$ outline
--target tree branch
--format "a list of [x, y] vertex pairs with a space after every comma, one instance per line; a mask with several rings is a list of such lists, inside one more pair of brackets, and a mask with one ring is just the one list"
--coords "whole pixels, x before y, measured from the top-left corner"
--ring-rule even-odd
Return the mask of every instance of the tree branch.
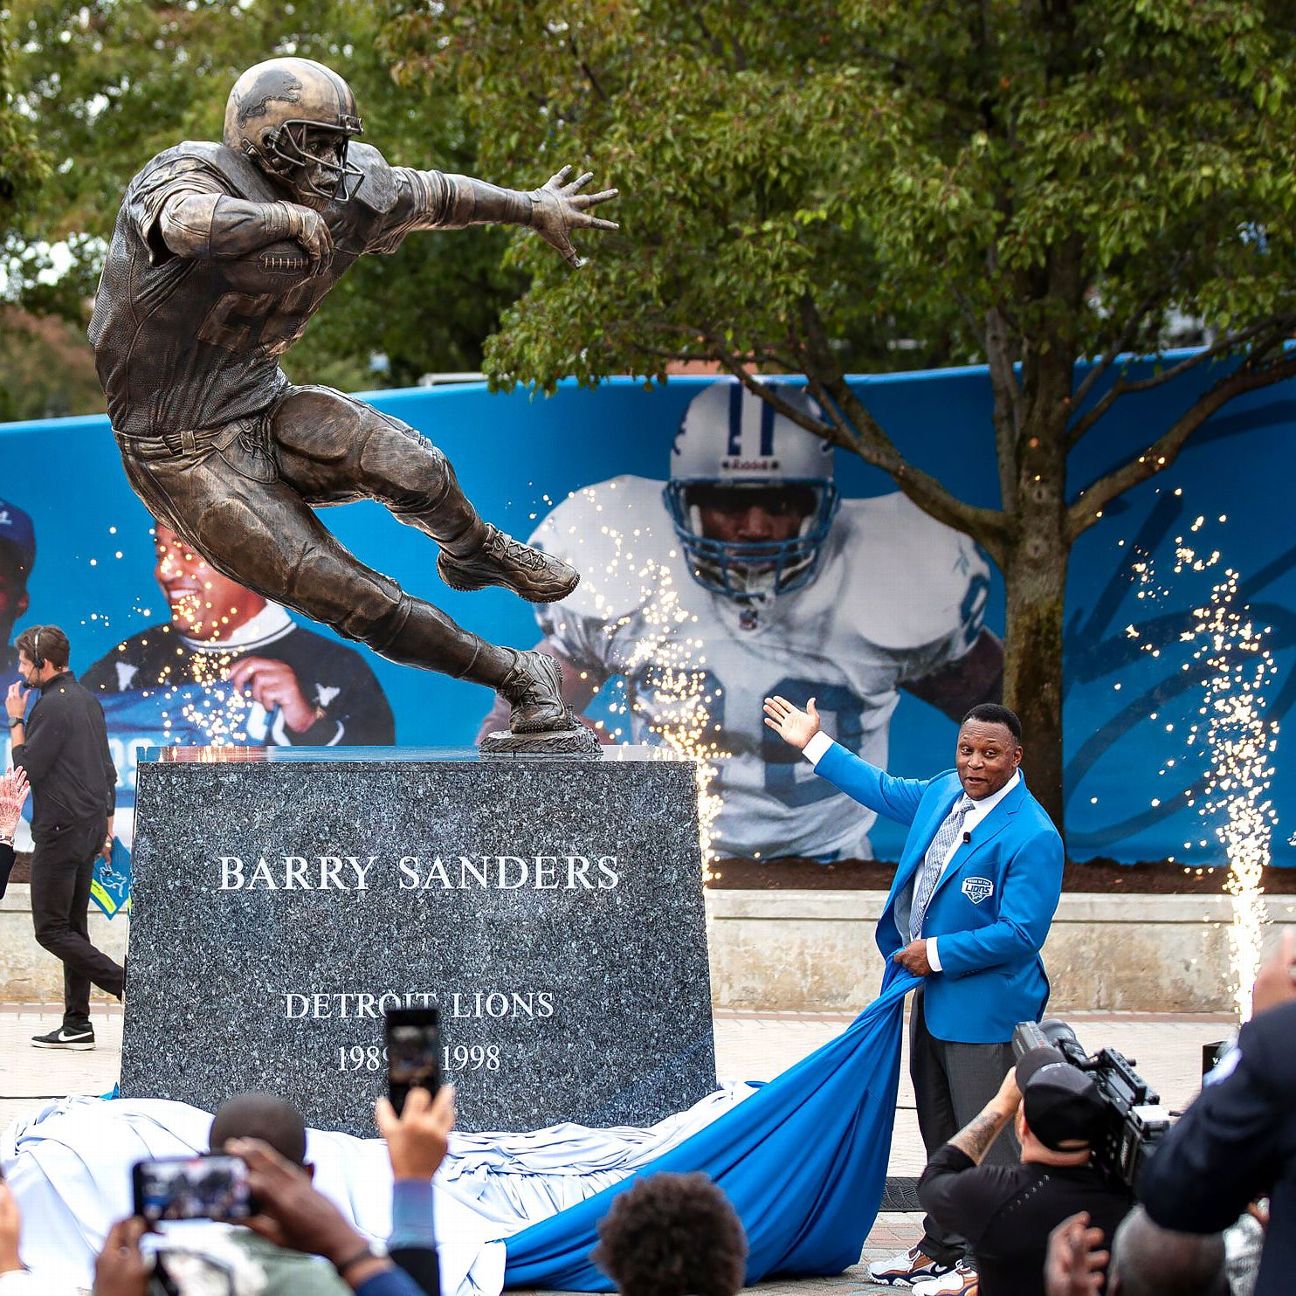
[[1149, 294], [1139, 305], [1128, 321], [1126, 326], [1114, 344], [1088, 372], [1072, 396], [1073, 408], [1079, 409], [1094, 386], [1120, 355], [1129, 351], [1138, 335], [1139, 329], [1162, 293]]
[[1236, 396], [1296, 376], [1296, 351], [1286, 353], [1283, 359], [1256, 369], [1242, 367], [1221, 379], [1178, 419], [1168, 431], [1135, 459], [1128, 461], [1090, 486], [1067, 511], [1067, 536], [1070, 543], [1096, 522], [1107, 504], [1132, 487], [1169, 467], [1190, 437], [1214, 414]]
[[1184, 360], [1144, 379], [1132, 380], [1118, 379], [1093, 408], [1075, 421], [1069, 436], [1068, 448], [1072, 448], [1105, 414], [1121, 396], [1158, 387], [1207, 361], [1218, 357], [1265, 332], [1271, 332], [1280, 338], [1290, 333], [1296, 324], [1296, 317], [1287, 316], [1267, 319], [1220, 340], [1211, 346], [1195, 352]]
[[807, 296], [802, 299], [801, 313], [807, 360], [805, 371], [842, 440], [837, 440], [869, 463], [886, 471], [905, 495], [932, 517], [974, 537], [1000, 561], [1008, 531], [1008, 520], [1002, 511], [976, 507], [959, 499], [934, 478], [910, 464], [850, 388], [833, 356], [813, 301]]

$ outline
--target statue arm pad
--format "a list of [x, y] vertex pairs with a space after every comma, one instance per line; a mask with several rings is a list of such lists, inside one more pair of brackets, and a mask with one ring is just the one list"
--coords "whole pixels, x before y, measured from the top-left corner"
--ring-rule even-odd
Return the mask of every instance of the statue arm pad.
[[283, 202], [261, 203], [205, 192], [181, 192], [169, 197], [158, 216], [158, 229], [167, 250], [177, 256], [196, 259], [228, 259], [237, 258], [292, 235], [293, 223], [290, 205]]
[[469, 176], [431, 171], [406, 171], [411, 186], [417, 192], [420, 215], [418, 228], [458, 229], [473, 225], [491, 223], [527, 226], [531, 224], [533, 203], [528, 194], [499, 187]]

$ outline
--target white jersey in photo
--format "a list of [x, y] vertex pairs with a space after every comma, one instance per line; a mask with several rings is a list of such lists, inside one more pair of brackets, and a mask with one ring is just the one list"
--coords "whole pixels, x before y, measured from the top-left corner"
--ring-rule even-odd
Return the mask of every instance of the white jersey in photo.
[[714, 745], [721, 810], [714, 826], [713, 849], [718, 857], [871, 858], [868, 833], [875, 816], [816, 776], [807, 762], [763, 723], [763, 698], [778, 693], [801, 707], [814, 696], [828, 734], [878, 767], [887, 765], [889, 723], [902, 684], [920, 679], [962, 658], [980, 634], [989, 585], [988, 567], [970, 538], [930, 518], [900, 493], [841, 502], [815, 580], [804, 588], [751, 607], [706, 591], [690, 576], [662, 499], [663, 482], [622, 476], [576, 491], [540, 524], [531, 542], [574, 563], [583, 578], [569, 599], [537, 610], [542, 629], [571, 662], [597, 680], [625, 676], [633, 742], [659, 742], [686, 731], [685, 750]]

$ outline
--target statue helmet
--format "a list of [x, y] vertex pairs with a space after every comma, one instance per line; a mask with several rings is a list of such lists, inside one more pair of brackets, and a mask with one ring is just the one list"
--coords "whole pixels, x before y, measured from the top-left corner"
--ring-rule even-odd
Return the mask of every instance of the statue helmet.
[[348, 141], [363, 131], [352, 91], [344, 79], [321, 63], [297, 57], [281, 57], [262, 62], [245, 71], [233, 85], [226, 107], [223, 137], [226, 146], [250, 158], [264, 171], [282, 179], [295, 190], [328, 200], [351, 198], [362, 174], [346, 157]]

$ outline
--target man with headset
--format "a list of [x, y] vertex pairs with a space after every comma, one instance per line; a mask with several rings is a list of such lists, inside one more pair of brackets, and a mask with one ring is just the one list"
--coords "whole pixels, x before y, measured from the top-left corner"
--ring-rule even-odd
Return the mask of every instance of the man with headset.
[[[89, 942], [88, 909], [95, 857], [111, 850], [116, 774], [109, 750], [104, 717], [99, 701], [80, 684], [69, 669], [70, 646], [67, 636], [56, 626], [32, 626], [17, 637], [19, 672], [28, 688], [15, 681], [6, 696], [14, 766], [24, 768], [33, 790], [32, 834], [34, 843], [31, 892], [36, 941], [64, 963], [65, 1011], [61, 1026], [32, 1040], [36, 1047], [89, 1050], [95, 1043], [89, 1012], [90, 983], [120, 999], [124, 986], [124, 969]], [[31, 688], [41, 692], [29, 719], [24, 719]]]

